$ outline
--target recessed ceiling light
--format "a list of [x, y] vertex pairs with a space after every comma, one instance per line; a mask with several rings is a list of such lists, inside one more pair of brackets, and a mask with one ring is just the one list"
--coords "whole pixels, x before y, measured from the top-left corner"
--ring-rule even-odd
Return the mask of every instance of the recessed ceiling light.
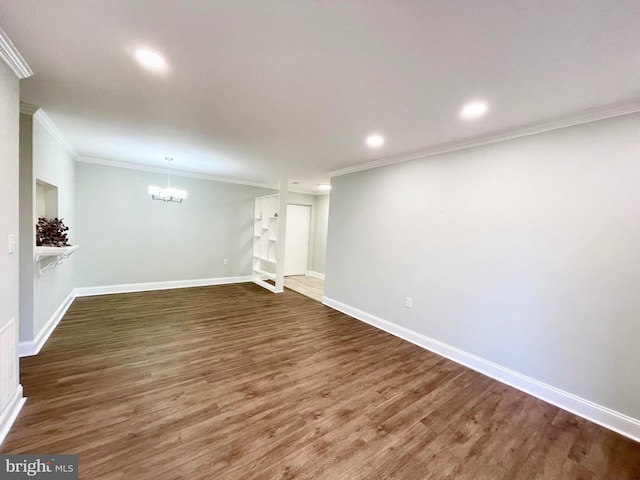
[[368, 136], [366, 140], [366, 144], [371, 148], [377, 148], [384, 144], [385, 140], [381, 135], [377, 134], [373, 134]]
[[143, 66], [151, 70], [158, 71], [164, 71], [167, 67], [167, 63], [163, 56], [156, 52], [152, 50], [145, 48], [139, 48], [135, 50], [134, 55], [137, 61]]
[[471, 120], [479, 118], [485, 115], [488, 110], [488, 106], [486, 102], [482, 101], [473, 101], [466, 104], [463, 108], [460, 113], [461, 118], [468, 120]]
[[327, 191], [331, 190], [331, 185], [329, 184], [318, 184], [318, 189], [322, 191]]

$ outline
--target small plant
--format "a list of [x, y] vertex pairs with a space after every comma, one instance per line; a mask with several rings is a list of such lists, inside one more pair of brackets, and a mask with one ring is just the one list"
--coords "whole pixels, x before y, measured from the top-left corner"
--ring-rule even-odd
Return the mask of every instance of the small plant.
[[49, 246], [58, 247], [69, 246], [66, 232], [69, 230], [69, 227], [65, 226], [62, 219], [55, 218], [49, 220], [44, 217], [39, 217], [36, 227], [36, 246]]

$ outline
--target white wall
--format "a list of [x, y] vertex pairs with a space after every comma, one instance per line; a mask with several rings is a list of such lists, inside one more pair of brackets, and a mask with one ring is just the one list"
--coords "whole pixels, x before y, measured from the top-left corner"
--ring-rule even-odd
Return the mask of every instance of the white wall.
[[[640, 114], [634, 114], [424, 159], [351, 174], [332, 179], [325, 294], [328, 298], [410, 330], [635, 419], [640, 419], [640, 321]], [[413, 309], [404, 308], [406, 296], [413, 298]]]
[[[106, 286], [139, 283], [251, 276], [253, 209], [254, 197], [274, 193], [270, 189], [172, 175], [172, 185], [188, 192], [187, 199], [181, 204], [153, 201], [147, 193], [148, 185], [166, 185], [166, 175], [157, 173], [81, 162], [76, 162], [76, 209], [77, 241], [80, 247], [76, 255], [77, 285], [81, 287]], [[223, 259], [228, 259], [228, 266], [223, 265]]]
[[313, 257], [313, 270], [318, 273], [324, 274], [325, 271], [327, 240], [327, 231], [329, 215], [329, 203], [330, 195], [326, 194], [316, 196], [314, 248]]
[[17, 241], [19, 228], [18, 213], [19, 115], [19, 80], [3, 61], [0, 61], [0, 220], [0, 398], [0, 442], [12, 422], [11, 412], [15, 410], [18, 400], [22, 396], [18, 372], [18, 307], [19, 303], [18, 290], [19, 268], [17, 245], [15, 253], [9, 255], [7, 246], [9, 235], [16, 235]]

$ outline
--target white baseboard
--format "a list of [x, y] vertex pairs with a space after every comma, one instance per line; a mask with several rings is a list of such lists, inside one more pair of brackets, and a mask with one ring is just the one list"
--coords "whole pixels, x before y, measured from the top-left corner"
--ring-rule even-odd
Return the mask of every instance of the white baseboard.
[[23, 341], [19, 342], [19, 356], [22, 357], [37, 355], [53, 332], [76, 297], [75, 290], [72, 290], [59, 307], [55, 311], [42, 329], [37, 334], [34, 340], [30, 341]]
[[23, 387], [19, 384], [11, 401], [2, 413], [0, 413], [0, 446], [9, 432], [13, 424], [24, 404], [27, 399], [23, 395]]
[[237, 276], [235, 277], [223, 277], [203, 279], [186, 280], [127, 284], [76, 288], [75, 293], [77, 297], [123, 293], [127, 293], [158, 290], [184, 288], [202, 286], [207, 286], [248, 282], [252, 281], [252, 276]]
[[310, 276], [324, 280], [325, 280], [325, 274], [313, 271], [308, 271], [305, 273], [309, 276]]
[[449, 359], [556, 406], [630, 438], [640, 443], [640, 420], [625, 415], [511, 370], [416, 332], [327, 297], [323, 297], [323, 304], [328, 306], [389, 333]]

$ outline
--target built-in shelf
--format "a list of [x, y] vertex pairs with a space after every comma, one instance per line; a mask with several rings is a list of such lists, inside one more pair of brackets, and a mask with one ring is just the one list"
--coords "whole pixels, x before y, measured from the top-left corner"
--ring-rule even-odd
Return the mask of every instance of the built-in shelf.
[[35, 256], [35, 262], [39, 262], [50, 257], [53, 260], [38, 269], [40, 275], [44, 275], [52, 268], [63, 263], [63, 261], [79, 248], [79, 245], [71, 245], [73, 246], [56, 247], [36, 246], [34, 250]]
[[276, 264], [276, 260], [272, 258], [264, 257], [260, 257], [259, 254], [254, 254], [253, 257], [255, 259], [253, 260], [266, 262], [272, 264]]
[[255, 198], [254, 222], [253, 255], [253, 273], [254, 281], [260, 285], [274, 292], [276, 287], [265, 281], [266, 279], [275, 280], [276, 276], [277, 258], [277, 241], [279, 222], [279, 194]]
[[269, 272], [259, 269], [254, 269], [254, 272], [260, 276], [262, 276], [266, 277], [270, 279], [275, 279], [275, 274], [271, 272]]

